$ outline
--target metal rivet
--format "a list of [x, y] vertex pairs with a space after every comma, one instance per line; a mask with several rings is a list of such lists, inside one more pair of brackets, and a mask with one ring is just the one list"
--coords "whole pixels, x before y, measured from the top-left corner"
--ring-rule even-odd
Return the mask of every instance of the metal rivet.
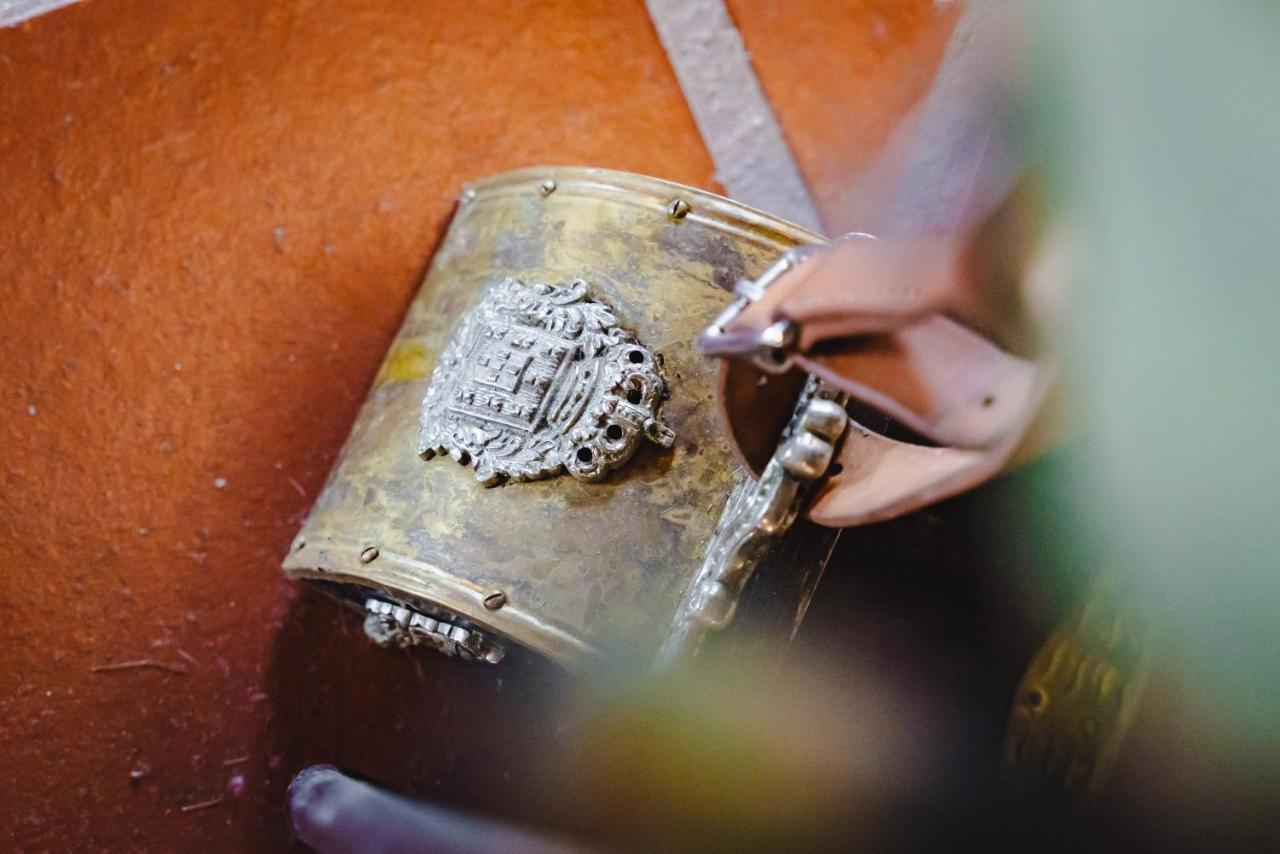
[[475, 199], [477, 195], [475, 189], [467, 189], [460, 195], [459, 200], [460, 204], [465, 204], [469, 203]]
[[782, 319], [772, 324], [760, 333], [760, 340], [763, 346], [775, 348], [789, 348], [794, 344], [798, 336], [796, 325], [788, 319]]
[[675, 199], [668, 206], [667, 211], [669, 218], [674, 221], [679, 221], [685, 218], [691, 212], [691, 207], [687, 202], [682, 199]]
[[483, 603], [485, 608], [492, 611], [495, 611], [503, 607], [507, 601], [507, 596], [504, 591], [494, 591], [485, 596]]
[[544, 196], [548, 196], [555, 191], [557, 187], [556, 182], [552, 179], [548, 178], [543, 180], [539, 186], [541, 192]]
[[378, 558], [379, 554], [378, 548], [370, 546], [362, 551], [360, 557], [361, 562], [368, 564]]

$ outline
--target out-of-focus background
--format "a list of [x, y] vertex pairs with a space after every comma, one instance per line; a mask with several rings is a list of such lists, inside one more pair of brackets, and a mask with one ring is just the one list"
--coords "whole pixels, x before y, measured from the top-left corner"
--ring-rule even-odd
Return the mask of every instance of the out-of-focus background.
[[[1084, 601], [1094, 574], [1122, 574], [1157, 625], [1152, 679], [1108, 785], [1080, 825], [1090, 837], [1266, 850], [1280, 803], [1275, 485], [1277, 260], [1278, 12], [1265, 4], [1045, 3], [1028, 9], [1027, 89], [1018, 114], [1052, 209], [1069, 231], [1079, 264], [1061, 343], [1077, 439], [988, 487], [903, 520], [847, 532], [786, 662], [661, 685], [571, 679], [543, 670], [489, 670], [368, 645], [354, 616], [280, 577], [278, 563], [332, 463], [466, 180], [540, 162], [633, 170], [720, 191], [713, 164], [643, 3], [529, 3], [261, 0], [90, 0], [0, 31], [0, 797], [0, 837], [16, 850], [285, 850], [290, 844], [283, 807], [286, 782], [305, 765], [327, 761], [414, 796], [610, 845], [778, 847], [909, 839], [924, 845], [1037, 836], [999, 777], [1006, 723], [1022, 673], [1057, 623]], [[908, 0], [731, 1], [727, 4], [821, 217], [831, 233], [859, 227], [867, 213], [859, 187], [899, 124], [932, 89], [965, 4]]]

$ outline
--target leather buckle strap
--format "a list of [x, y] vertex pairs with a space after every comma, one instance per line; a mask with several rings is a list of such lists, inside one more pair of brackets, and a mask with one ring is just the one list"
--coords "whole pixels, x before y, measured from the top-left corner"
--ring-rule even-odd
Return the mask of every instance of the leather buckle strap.
[[698, 340], [705, 353], [723, 357], [719, 402], [737, 456], [758, 476], [782, 429], [777, 412], [787, 413], [806, 376], [816, 376], [859, 402], [890, 416], [922, 439], [917, 443], [888, 438], [852, 420], [829, 476], [808, 509], [810, 519], [829, 526], [852, 526], [894, 517], [971, 488], [998, 472], [1012, 456], [1045, 397], [1053, 373], [1047, 367], [1004, 350], [953, 315], [982, 318], [982, 305], [968, 296], [955, 245], [943, 241], [892, 243], [854, 234], [828, 248], [788, 254], [756, 281], [739, 284], [737, 299]]

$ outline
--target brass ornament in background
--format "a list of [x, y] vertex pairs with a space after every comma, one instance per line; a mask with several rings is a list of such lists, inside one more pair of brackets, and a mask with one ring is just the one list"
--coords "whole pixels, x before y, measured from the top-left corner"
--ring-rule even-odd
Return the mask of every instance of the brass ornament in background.
[[657, 357], [620, 326], [610, 307], [589, 297], [589, 285], [579, 278], [570, 285], [527, 284], [509, 277], [489, 287], [478, 304], [467, 313], [439, 358], [423, 403], [418, 453], [427, 460], [442, 452], [475, 470], [478, 481], [491, 487], [505, 479], [529, 481], [565, 472], [583, 481], [598, 481], [632, 457], [643, 436], [666, 448], [674, 443], [674, 433], [658, 421], [658, 410], [668, 391]]
[[1101, 583], [1094, 586], [1084, 604], [1057, 627], [1030, 664], [1017, 691], [1007, 728], [1003, 762], [1004, 777], [1024, 793], [1066, 805], [1087, 803], [1102, 788], [1142, 697], [1150, 667], [1147, 624], [1135, 611], [1125, 607], [1112, 589]]

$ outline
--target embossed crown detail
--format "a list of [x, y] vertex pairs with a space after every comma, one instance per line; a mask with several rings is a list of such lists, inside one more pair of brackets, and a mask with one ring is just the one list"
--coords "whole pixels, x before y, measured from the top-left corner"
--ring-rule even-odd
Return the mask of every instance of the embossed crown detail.
[[643, 437], [669, 448], [675, 434], [658, 420], [658, 411], [668, 392], [659, 357], [622, 328], [609, 306], [590, 297], [588, 284], [580, 278], [569, 285], [531, 284], [508, 278], [488, 288], [482, 300], [466, 315], [439, 357], [422, 406], [419, 454], [426, 460], [442, 452], [474, 470], [481, 483], [493, 486], [504, 479], [533, 480], [566, 472], [583, 481], [598, 481], [631, 458]]

